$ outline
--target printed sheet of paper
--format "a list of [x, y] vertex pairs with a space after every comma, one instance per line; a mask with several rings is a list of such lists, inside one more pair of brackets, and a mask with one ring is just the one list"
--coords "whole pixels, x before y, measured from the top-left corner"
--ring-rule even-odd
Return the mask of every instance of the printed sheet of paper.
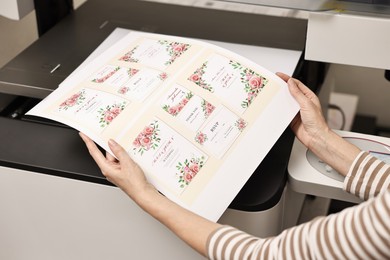
[[86, 134], [106, 150], [110, 152], [107, 142], [111, 137], [124, 147], [132, 158], [143, 168], [148, 179], [159, 191], [178, 204], [216, 222], [283, 132], [300, 107], [289, 93], [285, 83], [272, 73], [248, 60], [225, 49], [203, 42], [192, 39], [132, 31], [93, 60], [66, 79], [57, 89], [34, 108], [28, 114], [52, 119], [68, 125]]

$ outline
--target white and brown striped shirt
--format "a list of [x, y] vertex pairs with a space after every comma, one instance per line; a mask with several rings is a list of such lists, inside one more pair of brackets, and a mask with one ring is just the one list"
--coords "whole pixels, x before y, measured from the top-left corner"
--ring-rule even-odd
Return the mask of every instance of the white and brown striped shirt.
[[344, 182], [344, 189], [367, 201], [338, 213], [324, 217], [319, 217], [309, 222], [286, 230], [276, 237], [264, 239], [255, 237], [229, 226], [223, 226], [211, 234], [207, 244], [209, 259], [390, 259], [390, 165], [386, 164], [365, 152], [361, 152], [354, 161]]

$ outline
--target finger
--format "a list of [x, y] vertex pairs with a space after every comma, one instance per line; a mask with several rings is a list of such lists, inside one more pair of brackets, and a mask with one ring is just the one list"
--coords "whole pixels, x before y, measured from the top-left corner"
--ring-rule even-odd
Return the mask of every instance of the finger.
[[118, 159], [121, 163], [122, 165], [123, 163], [130, 164], [134, 164], [134, 162], [130, 157], [124, 148], [112, 139], [110, 139], [108, 143], [110, 148], [113, 153]]
[[307, 97], [311, 99], [314, 97], [316, 97], [315, 93], [308, 87], [299, 80], [298, 79], [292, 78], [292, 79], [296, 84], [297, 86], [303, 94]]
[[106, 153], [106, 159], [111, 162], [117, 162], [116, 156], [115, 158], [111, 153], [107, 152]]
[[280, 78], [286, 82], [291, 78], [290, 76], [281, 72], [276, 72], [276, 75], [280, 77]]
[[98, 148], [94, 142], [88, 137], [84, 134], [80, 132], [79, 134], [82, 139], [86, 145], [88, 150], [90, 154], [97, 164], [102, 171], [103, 172], [107, 165], [105, 156], [102, 153]]
[[302, 92], [301, 88], [299, 88], [299, 83], [298, 85], [295, 79], [291, 78], [287, 81], [289, 89], [292, 96], [294, 97], [301, 107], [306, 102], [307, 102], [308, 97], [307, 99], [306, 95]]

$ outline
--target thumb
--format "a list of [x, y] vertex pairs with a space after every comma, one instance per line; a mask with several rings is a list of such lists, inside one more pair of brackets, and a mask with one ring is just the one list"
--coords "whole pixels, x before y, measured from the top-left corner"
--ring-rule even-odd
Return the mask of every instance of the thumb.
[[305, 95], [298, 86], [294, 79], [293, 78], [289, 78], [287, 82], [289, 89], [289, 90], [291, 94], [296, 100], [299, 103], [300, 107], [307, 101], [307, 97]]

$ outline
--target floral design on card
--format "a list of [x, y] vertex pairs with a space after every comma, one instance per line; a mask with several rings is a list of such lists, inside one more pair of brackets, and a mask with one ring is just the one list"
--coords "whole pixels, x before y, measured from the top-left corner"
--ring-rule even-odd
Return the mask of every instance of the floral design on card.
[[208, 139], [207, 135], [204, 133], [200, 131], [196, 134], [195, 139], [195, 141], [200, 144], [203, 145]]
[[244, 89], [247, 94], [247, 99], [242, 101], [241, 105], [243, 108], [247, 108], [265, 85], [268, 81], [267, 79], [261, 76], [261, 75], [250, 69], [242, 66], [239, 62], [230, 61], [231, 66], [235, 69], [239, 70], [240, 72], [241, 77], [240, 78], [241, 82], [245, 84], [245, 85]]
[[144, 172], [153, 176], [152, 179], [159, 180], [153, 183], [157, 188], [162, 186], [177, 194], [181, 194], [190, 183], [196, 175], [199, 175], [202, 167], [207, 163], [208, 155], [200, 150], [191, 142], [160, 119], [155, 118], [141, 131], [130, 146], [128, 151], [132, 154], [135, 161], [140, 164], [144, 165]]
[[170, 59], [164, 63], [166, 64], [164, 65], [170, 65], [190, 47], [190, 46], [191, 45], [178, 42], [170, 42], [166, 40], [161, 40], [157, 41], [162, 45], [165, 46], [166, 50], [168, 53], [170, 57]]
[[184, 162], [178, 162], [176, 169], [180, 172], [176, 175], [178, 176], [178, 181], [180, 185], [180, 188], [184, 188], [190, 184], [190, 183], [193, 179], [198, 173], [203, 166], [205, 161], [205, 156], [200, 156], [202, 157], [194, 157], [190, 159], [185, 159]]
[[169, 89], [164, 95], [161, 100], [161, 108], [187, 127], [194, 132], [198, 131], [199, 129], [213, 112], [215, 110], [215, 106], [201, 97], [197, 95], [193, 94], [193, 92], [182, 86], [176, 83], [169, 87]]
[[172, 105], [168, 105], [166, 104], [162, 106], [163, 110], [164, 110], [173, 116], [177, 116], [179, 113], [185, 106], [193, 96], [193, 94], [192, 92], [188, 92], [179, 102], [179, 103]]
[[[151, 94], [155, 88], [161, 84], [168, 76], [165, 72], [162, 72], [158, 70], [147, 68], [143, 68], [141, 69], [129, 69], [126, 73], [126, 77], [122, 76], [120, 77], [118, 76], [115, 80], [106, 82], [112, 87], [115, 88], [117, 93], [125, 96], [130, 99], [140, 101], [144, 100], [147, 96]], [[123, 73], [118, 74], [124, 74]]]
[[201, 145], [206, 149], [217, 157], [222, 158], [227, 151], [233, 144], [237, 138], [247, 126], [247, 124], [245, 120], [239, 117], [233, 112], [225, 107], [219, 106], [213, 114], [203, 126], [200, 130], [196, 132], [195, 141]]
[[126, 54], [119, 58], [120, 61], [131, 62], [135, 62], [135, 63], [139, 62], [139, 60], [134, 58], [133, 57], [133, 56], [135, 52], [138, 47], [137, 45], [136, 47], [135, 47], [130, 51], [126, 53]]
[[99, 109], [98, 112], [100, 114], [100, 118], [99, 123], [101, 128], [103, 128], [109, 125], [124, 109], [126, 105], [126, 102], [110, 105], [106, 105], [108, 106]]
[[115, 66], [109, 66], [109, 65], [97, 72], [97, 73], [93, 78], [91, 81], [95, 83], [102, 83], [104, 82], [117, 72], [120, 68], [121, 67]]
[[246, 126], [247, 126], [247, 122], [241, 118], [240, 118], [236, 120], [235, 126], [236, 126], [238, 130], [243, 131]]
[[167, 73], [163, 72], [161, 72], [158, 76], [159, 79], [163, 81], [164, 80], [166, 80], [168, 76]]
[[139, 69], [130, 68], [129, 67], [128, 72], [129, 77], [131, 77], [135, 75], [135, 74], [139, 72]]
[[[131, 78], [139, 72], [139, 70], [138, 69], [130, 68], [127, 71], [127, 72], [129, 79]], [[125, 86], [120, 87], [117, 92], [118, 92], [118, 93], [123, 95], [127, 93], [130, 89], [129, 87], [125, 85]]]
[[179, 57], [190, 48], [191, 45], [189, 44], [173, 41], [166, 40], [144, 39], [141, 43], [123, 55], [123, 56], [118, 59], [121, 61], [139, 63], [160, 69], [164, 69], [171, 64]]
[[85, 90], [82, 90], [77, 93], [72, 95], [72, 96], [68, 98], [63, 102], [60, 104], [59, 109], [60, 110], [68, 110], [68, 108], [79, 105], [81, 103], [85, 100]]
[[203, 99], [201, 104], [202, 110], [203, 108], [204, 117], [207, 118], [210, 116], [215, 109], [215, 106], [213, 105], [209, 102]]
[[158, 122], [154, 121], [149, 125], [145, 127], [141, 133], [139, 133], [135, 140], [133, 142], [133, 147], [134, 145], [133, 151], [141, 155], [146, 151], [148, 151], [151, 149], [156, 149], [159, 145], [161, 139], [159, 135], [159, 131], [160, 131]]
[[202, 64], [202, 66], [195, 70], [195, 71], [188, 79], [189, 81], [194, 82], [194, 83], [202, 88], [211, 92], [214, 92], [214, 90], [210, 84], [205, 81], [202, 77], [204, 74], [207, 67], [207, 60], [206, 62]]

